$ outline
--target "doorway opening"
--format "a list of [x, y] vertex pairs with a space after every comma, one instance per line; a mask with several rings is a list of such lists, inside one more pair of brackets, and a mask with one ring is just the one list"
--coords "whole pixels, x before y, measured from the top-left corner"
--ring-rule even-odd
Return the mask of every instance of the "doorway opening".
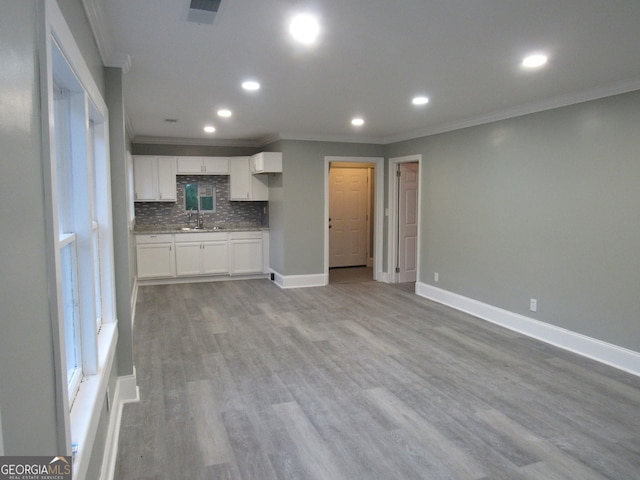
[[388, 255], [389, 275], [390, 283], [415, 283], [419, 276], [420, 254], [420, 200], [420, 173], [421, 155], [412, 155], [404, 157], [393, 158], [389, 159], [389, 218]]
[[383, 158], [372, 157], [325, 157], [325, 273], [326, 283], [351, 283], [378, 279], [381, 263], [382, 232], [383, 168]]

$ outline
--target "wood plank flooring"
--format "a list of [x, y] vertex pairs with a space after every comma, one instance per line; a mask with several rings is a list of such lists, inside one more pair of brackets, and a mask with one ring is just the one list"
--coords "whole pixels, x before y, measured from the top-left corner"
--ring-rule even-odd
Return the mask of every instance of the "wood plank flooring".
[[230, 479], [255, 480], [284, 479], [450, 479], [454, 480], [524, 479], [640, 479], [640, 379], [517, 334], [418, 297], [402, 289], [374, 282], [337, 284], [318, 288], [282, 290], [267, 280], [252, 280], [140, 287], [134, 333], [134, 352], [141, 402], [124, 406], [115, 479], [121, 480]]

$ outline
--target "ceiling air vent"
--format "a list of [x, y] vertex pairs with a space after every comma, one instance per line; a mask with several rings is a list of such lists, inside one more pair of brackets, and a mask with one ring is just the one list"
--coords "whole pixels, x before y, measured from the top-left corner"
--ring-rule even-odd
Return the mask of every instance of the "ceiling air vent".
[[187, 21], [204, 24], [212, 24], [223, 0], [190, 0], [190, 4], [187, 16]]

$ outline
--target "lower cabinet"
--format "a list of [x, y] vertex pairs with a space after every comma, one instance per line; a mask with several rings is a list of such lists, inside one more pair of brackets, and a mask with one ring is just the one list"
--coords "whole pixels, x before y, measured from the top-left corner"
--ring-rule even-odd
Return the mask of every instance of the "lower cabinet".
[[176, 266], [177, 276], [226, 274], [229, 272], [227, 233], [195, 233], [193, 234], [176, 235]]
[[165, 234], [159, 235], [137, 235], [136, 240], [137, 268], [138, 279], [153, 278], [175, 277], [174, 244], [173, 235]]
[[262, 273], [264, 268], [263, 255], [263, 237], [262, 232], [231, 232], [229, 238], [230, 259], [229, 270], [230, 275], [238, 275]]
[[148, 235], [136, 235], [137, 269], [138, 279], [159, 279], [175, 277], [184, 277], [224, 275], [248, 275], [263, 274], [268, 271], [268, 232], [256, 231], [247, 231], [243, 232], [208, 232]]

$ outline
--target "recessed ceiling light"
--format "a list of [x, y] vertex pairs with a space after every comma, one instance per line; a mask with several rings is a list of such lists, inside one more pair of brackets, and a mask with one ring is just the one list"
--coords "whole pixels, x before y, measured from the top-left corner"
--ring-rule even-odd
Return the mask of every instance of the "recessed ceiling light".
[[358, 117], [351, 119], [351, 124], [354, 126], [361, 126], [365, 123], [363, 118]]
[[428, 103], [429, 102], [429, 98], [425, 96], [417, 96], [412, 99], [412, 103], [415, 105], [424, 105]]
[[230, 110], [226, 109], [221, 109], [217, 111], [217, 115], [221, 117], [230, 117], [232, 116], [232, 112]]
[[521, 65], [526, 68], [537, 68], [542, 66], [547, 63], [548, 59], [546, 55], [540, 54], [533, 54], [524, 58]]
[[207, 133], [214, 133], [216, 131], [215, 127], [211, 126], [212, 125], [208, 125], [204, 127], [204, 131]]
[[309, 45], [314, 43], [318, 36], [320, 31], [320, 26], [316, 17], [309, 14], [299, 14], [294, 17], [290, 23], [289, 28], [290, 33], [295, 40], [306, 45]]
[[253, 91], [258, 90], [260, 89], [260, 85], [258, 82], [254, 81], [246, 81], [242, 83], [242, 88], [246, 90]]

